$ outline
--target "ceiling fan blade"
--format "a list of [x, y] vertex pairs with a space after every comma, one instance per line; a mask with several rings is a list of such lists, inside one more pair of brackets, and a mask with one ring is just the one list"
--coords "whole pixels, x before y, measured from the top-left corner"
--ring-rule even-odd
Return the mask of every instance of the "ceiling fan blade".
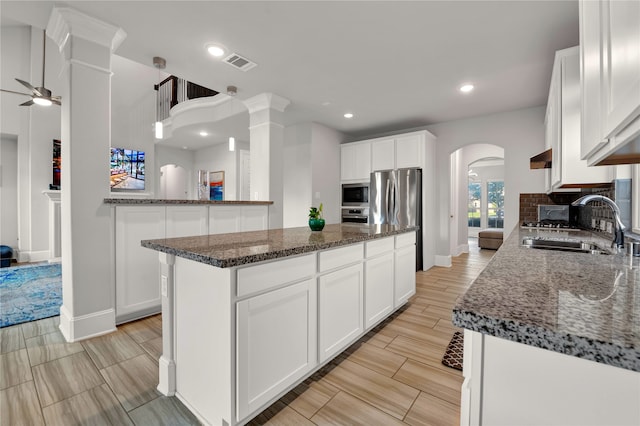
[[[34, 87], [29, 83], [23, 80], [16, 78], [14, 79], [30, 90], [34, 92], [36, 92], [37, 91], [35, 87]], [[42, 96], [40, 95], [42, 94], [38, 93], [39, 96]]]
[[61, 105], [61, 101], [58, 99], [52, 98], [50, 99], [52, 103], [60, 106]]
[[55, 100], [59, 101], [61, 100], [61, 96], [51, 96], [50, 98], [51, 100]]
[[29, 101], [23, 103], [18, 106], [30, 106], [34, 104], [33, 100], [29, 100]]
[[32, 96], [32, 95], [24, 93], [12, 91], [10, 90], [0, 89], [0, 91], [10, 93], [22, 95], [27, 96]]

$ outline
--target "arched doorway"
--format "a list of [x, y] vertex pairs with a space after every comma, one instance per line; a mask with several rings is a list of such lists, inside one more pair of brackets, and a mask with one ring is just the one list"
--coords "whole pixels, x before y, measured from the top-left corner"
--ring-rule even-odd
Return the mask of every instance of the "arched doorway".
[[[450, 233], [450, 254], [455, 256], [469, 251], [469, 237], [477, 237], [477, 232], [484, 227], [488, 227], [491, 220], [493, 224], [504, 223], [504, 204], [505, 200], [504, 187], [504, 149], [500, 146], [489, 144], [471, 144], [458, 149], [450, 154]], [[479, 202], [474, 205], [470, 199], [470, 168], [476, 175]], [[501, 201], [489, 211], [488, 195], [490, 189], [495, 195], [496, 187], [500, 187]], [[486, 185], [491, 181], [492, 185]], [[470, 208], [477, 208], [477, 211]]]

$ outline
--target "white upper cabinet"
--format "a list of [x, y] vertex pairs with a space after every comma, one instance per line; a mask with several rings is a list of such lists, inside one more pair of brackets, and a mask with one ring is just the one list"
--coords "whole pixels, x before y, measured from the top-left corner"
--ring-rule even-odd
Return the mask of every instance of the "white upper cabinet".
[[341, 144], [341, 180], [348, 182], [360, 182], [369, 181], [371, 170], [371, 144], [368, 142], [361, 142], [357, 143]]
[[369, 181], [371, 171], [388, 170], [407, 168], [424, 168], [426, 163], [425, 152], [426, 136], [429, 132], [422, 131], [345, 144], [341, 145], [341, 182], [350, 182]]
[[581, 157], [587, 159], [589, 164], [620, 164], [640, 162], [640, 2], [636, 0], [588, 0], [580, 2], [580, 20], [582, 112], [582, 136]]
[[381, 140], [376, 140], [371, 143], [372, 149], [372, 164], [371, 171], [387, 170], [391, 170], [395, 168], [395, 158], [396, 154], [395, 149], [395, 139], [379, 139]]
[[589, 167], [586, 161], [581, 159], [581, 98], [579, 48], [575, 47], [556, 52], [547, 109], [546, 128], [546, 135], [550, 140], [552, 151], [552, 161], [551, 182], [553, 191], [562, 188], [578, 188], [591, 186], [595, 184], [605, 184], [611, 181], [612, 177], [611, 167]]
[[418, 167], [423, 167], [423, 162], [425, 138], [424, 133], [413, 134], [402, 136], [396, 138], [396, 169]]
[[640, 115], [640, 2], [636, 0], [626, 1], [602, 1], [602, 29], [605, 57], [603, 69], [605, 120], [604, 137], [609, 137], [617, 133]]

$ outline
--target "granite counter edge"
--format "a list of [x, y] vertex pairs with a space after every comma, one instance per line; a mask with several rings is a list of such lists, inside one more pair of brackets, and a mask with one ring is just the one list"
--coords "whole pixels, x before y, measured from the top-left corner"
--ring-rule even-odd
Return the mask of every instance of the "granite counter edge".
[[557, 333], [545, 328], [508, 319], [494, 318], [459, 309], [454, 307], [452, 317], [452, 322], [455, 326], [534, 347], [552, 351], [571, 356], [629, 370], [640, 372], [640, 348], [627, 347], [608, 342], [604, 342], [586, 337], [564, 333]]
[[142, 198], [138, 199], [120, 198], [105, 198], [103, 200], [104, 204], [117, 205], [272, 205], [274, 201], [247, 201], [235, 200], [221, 201], [199, 200], [181, 200], [159, 199], [154, 199]]
[[332, 242], [307, 245], [263, 253], [241, 256], [234, 258], [222, 259], [211, 256], [201, 254], [191, 250], [177, 248], [164, 244], [165, 239], [155, 240], [142, 240], [140, 246], [202, 263], [221, 268], [227, 268], [241, 266], [270, 260], [274, 260], [298, 255], [333, 248], [354, 244], [367, 241], [416, 231], [419, 227], [408, 227], [404, 229], [388, 231], [380, 234], [370, 235], [364, 235]]

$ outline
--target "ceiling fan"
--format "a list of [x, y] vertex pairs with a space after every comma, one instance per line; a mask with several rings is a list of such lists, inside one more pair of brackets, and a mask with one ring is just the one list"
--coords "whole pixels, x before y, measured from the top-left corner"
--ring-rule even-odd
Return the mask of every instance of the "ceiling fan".
[[44, 106], [48, 106], [52, 104], [61, 105], [60, 96], [53, 96], [50, 90], [45, 87], [45, 67], [46, 45], [46, 31], [43, 29], [43, 54], [42, 77], [42, 83], [41, 87], [34, 87], [29, 83], [18, 78], [14, 79], [31, 91], [31, 94], [24, 93], [1, 89], [0, 91], [22, 95], [30, 96], [31, 100], [25, 102], [19, 105], [22, 106], [29, 106], [35, 104]]

